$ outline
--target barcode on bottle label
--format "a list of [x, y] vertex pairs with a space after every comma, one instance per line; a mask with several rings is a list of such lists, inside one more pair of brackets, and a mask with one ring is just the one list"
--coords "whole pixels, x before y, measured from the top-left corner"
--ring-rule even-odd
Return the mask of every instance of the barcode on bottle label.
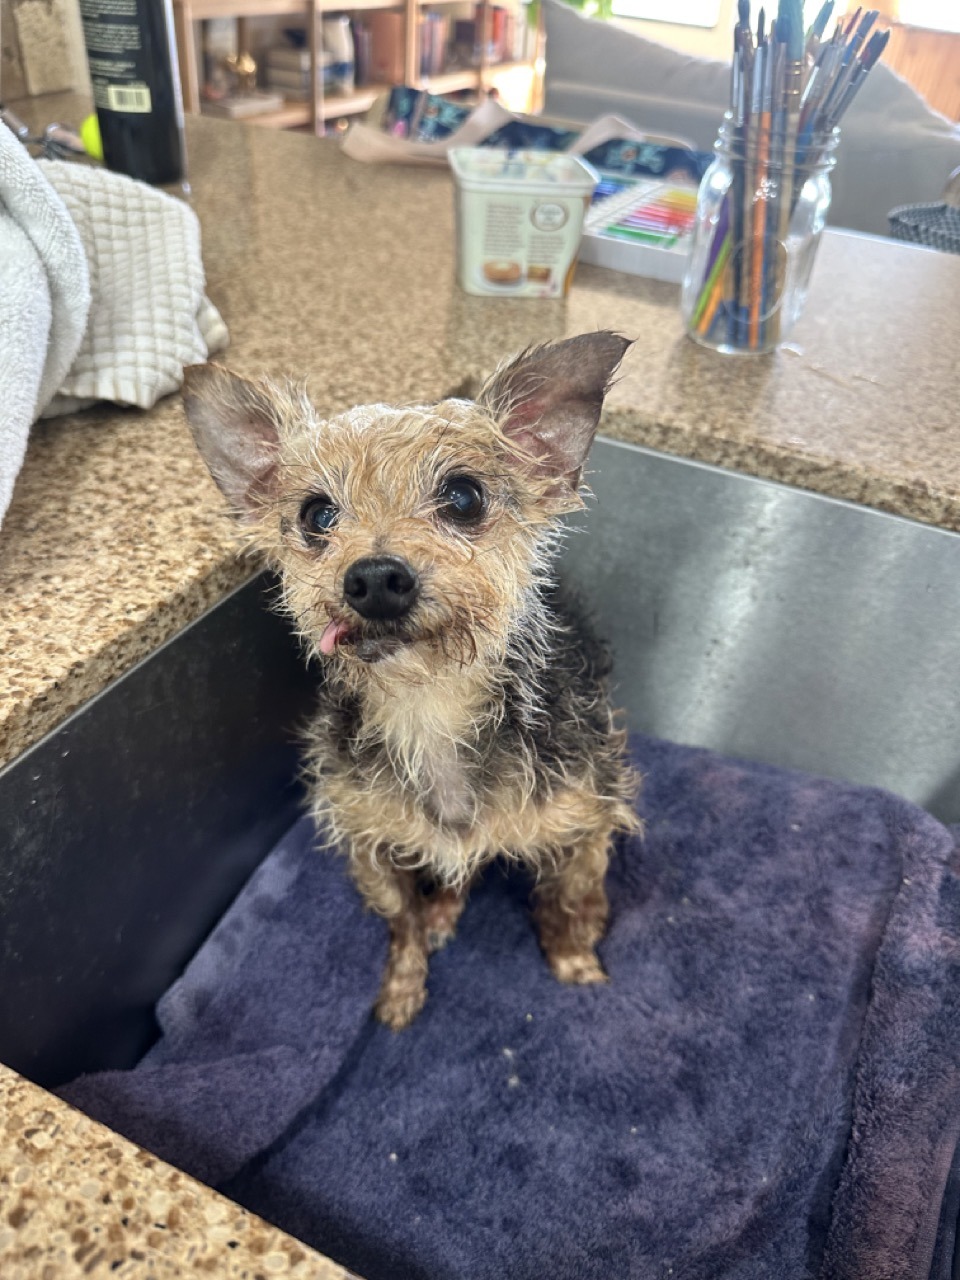
[[107, 105], [109, 109], [131, 113], [150, 113], [152, 106], [150, 88], [144, 84], [133, 84], [122, 86], [110, 84], [107, 88]]

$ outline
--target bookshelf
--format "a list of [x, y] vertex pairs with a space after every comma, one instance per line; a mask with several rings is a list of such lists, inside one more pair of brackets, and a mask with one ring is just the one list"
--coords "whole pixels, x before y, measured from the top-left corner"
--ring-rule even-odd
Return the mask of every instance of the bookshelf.
[[[420, 23], [428, 11], [442, 11], [460, 0], [351, 0], [338, 4], [330, 0], [229, 0], [172, 0], [185, 111], [197, 114], [201, 108], [200, 63], [196, 24], [206, 19], [238, 19], [237, 41], [240, 52], [247, 49], [246, 18], [287, 16], [304, 23], [308, 35], [310, 92], [306, 100], [290, 100], [279, 110], [243, 118], [246, 123], [275, 128], [309, 128], [322, 135], [326, 121], [367, 112], [378, 97], [400, 80], [367, 84], [346, 95], [325, 94], [317, 68], [321, 46], [320, 21], [325, 14], [340, 13], [358, 14], [389, 9], [402, 15], [403, 39], [403, 82], [440, 94], [472, 90], [479, 94], [496, 89], [523, 110], [537, 107], [542, 64], [542, 28], [531, 33], [532, 56], [526, 61], [491, 62], [488, 55], [496, 7], [490, 0], [480, 0], [475, 9], [482, 34], [479, 66], [447, 69], [435, 75], [421, 75]], [[525, 22], [524, 12], [518, 11], [514, 21]]]

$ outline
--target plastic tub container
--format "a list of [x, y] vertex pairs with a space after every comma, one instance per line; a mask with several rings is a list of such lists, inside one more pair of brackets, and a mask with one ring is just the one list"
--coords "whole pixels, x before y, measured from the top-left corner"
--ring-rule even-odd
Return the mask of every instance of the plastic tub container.
[[456, 183], [458, 273], [461, 286], [467, 293], [486, 296], [559, 297], [568, 293], [581, 241], [584, 217], [600, 175], [579, 157], [550, 152], [488, 148], [455, 148], [448, 154]]

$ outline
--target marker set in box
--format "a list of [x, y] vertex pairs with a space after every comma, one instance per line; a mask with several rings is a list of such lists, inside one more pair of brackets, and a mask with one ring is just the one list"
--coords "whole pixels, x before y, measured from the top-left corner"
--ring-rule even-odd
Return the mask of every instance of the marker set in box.
[[697, 197], [697, 187], [672, 181], [627, 179], [617, 176], [602, 176], [594, 196], [594, 202], [586, 217], [579, 260], [623, 272], [674, 282], [682, 281], [692, 243]]

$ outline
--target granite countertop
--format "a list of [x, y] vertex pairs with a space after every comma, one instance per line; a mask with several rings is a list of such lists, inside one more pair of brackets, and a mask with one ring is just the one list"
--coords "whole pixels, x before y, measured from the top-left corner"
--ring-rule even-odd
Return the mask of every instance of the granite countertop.
[[212, 1277], [223, 1280], [352, 1280], [349, 1273], [289, 1236], [4, 1068], [0, 1065], [0, 1273], [4, 1280], [81, 1280], [118, 1277], [122, 1280], [163, 1280], [183, 1276]]
[[[247, 375], [267, 370], [305, 376], [318, 405], [332, 412], [362, 401], [435, 399], [525, 344], [605, 326], [637, 338], [605, 411], [602, 429], [614, 437], [805, 487], [960, 531], [960, 462], [956, 353], [960, 345], [960, 258], [878, 240], [830, 232], [823, 240], [807, 307], [790, 346], [769, 357], [723, 358], [696, 347], [681, 335], [677, 287], [581, 266], [570, 299], [555, 302], [467, 298], [454, 284], [452, 183], [444, 172], [366, 167], [342, 158], [333, 142], [218, 121], [190, 120], [188, 138], [193, 203], [202, 221], [209, 294], [228, 321], [232, 342], [222, 360]], [[9, 761], [251, 574], [234, 553], [231, 528], [173, 397], [147, 413], [102, 408], [37, 426], [0, 538], [0, 765]], [[0, 1067], [0, 1271], [6, 1280], [53, 1280], [82, 1275], [159, 1276], [200, 1272], [247, 1277], [344, 1275], [338, 1268]]]

